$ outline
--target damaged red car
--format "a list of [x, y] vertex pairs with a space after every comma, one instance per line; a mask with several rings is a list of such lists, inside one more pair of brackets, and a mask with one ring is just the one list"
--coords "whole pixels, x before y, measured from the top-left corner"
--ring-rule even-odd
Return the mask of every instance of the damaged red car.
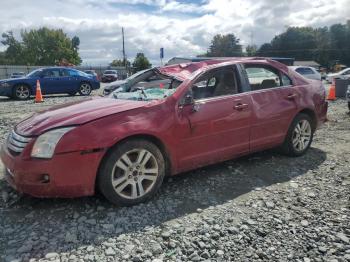
[[299, 156], [305, 153], [311, 145], [315, 130], [326, 119], [327, 107], [325, 100], [325, 89], [319, 81], [308, 80], [290, 70], [286, 66], [275, 61], [261, 58], [213, 60], [155, 68], [140, 75], [137, 82], [123, 84], [108, 97], [98, 97], [57, 107], [35, 114], [16, 125], [1, 149], [1, 158], [5, 167], [5, 178], [16, 190], [37, 197], [75, 197], [93, 195], [97, 189], [110, 201], [119, 205], [133, 205], [144, 201], [152, 197], [160, 187], [165, 176], [173, 175], [207, 165], [231, 159], [257, 151], [272, 148], [279, 147], [289, 156]]

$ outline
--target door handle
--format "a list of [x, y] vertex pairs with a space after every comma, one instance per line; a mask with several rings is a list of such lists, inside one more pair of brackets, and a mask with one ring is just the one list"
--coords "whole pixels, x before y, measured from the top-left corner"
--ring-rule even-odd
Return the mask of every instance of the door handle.
[[297, 96], [297, 94], [293, 93], [295, 94], [290, 94], [286, 96], [286, 99], [291, 100], [295, 99]]
[[236, 105], [235, 104], [234, 109], [235, 109], [239, 111], [243, 110], [244, 109], [248, 108], [248, 104], [244, 104], [240, 103]]

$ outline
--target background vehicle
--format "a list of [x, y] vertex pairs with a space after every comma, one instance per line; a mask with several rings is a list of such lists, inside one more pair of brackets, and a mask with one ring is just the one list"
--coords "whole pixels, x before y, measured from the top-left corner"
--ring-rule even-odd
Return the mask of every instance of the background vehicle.
[[[119, 205], [133, 205], [148, 200], [158, 191], [165, 175], [173, 175], [207, 165], [220, 162], [253, 152], [279, 146], [286, 155], [299, 156], [306, 153], [312, 142], [314, 132], [321, 123], [325, 121], [328, 105], [325, 99], [325, 91], [321, 82], [308, 80], [279, 63], [271, 60], [240, 58], [229, 61], [215, 60], [159, 68], [139, 75], [139, 80], [130, 86], [123, 86], [108, 97], [89, 99], [39, 113], [19, 123], [10, 134], [6, 144], [0, 151], [1, 158], [7, 171], [6, 178], [17, 190], [39, 197], [73, 197], [94, 194], [96, 186], [108, 200]], [[154, 79], [145, 83], [144, 79]]]
[[11, 74], [10, 78], [13, 78], [11, 79], [16, 78], [20, 78], [25, 77], [25, 73], [23, 72], [15, 72]]
[[300, 74], [309, 79], [318, 80], [320, 80], [321, 82], [322, 77], [320, 73], [314, 68], [313, 67], [301, 66], [289, 66], [289, 68]]
[[97, 73], [95, 72], [97, 71], [91, 70], [84, 70], [84, 74], [85, 73], [89, 75], [90, 75], [94, 76], [98, 81], [99, 77]]
[[107, 70], [105, 71], [104, 72], [102, 76], [101, 79], [102, 82], [112, 82], [118, 80], [118, 72], [115, 70]]
[[[112, 82], [106, 86], [104, 88], [103, 93], [104, 95], [108, 95], [115, 90], [121, 86], [124, 85], [130, 86], [139, 81], [140, 81], [140, 76], [143, 77], [143, 74], [147, 72], [154, 72], [152, 71], [157, 69], [155, 68], [151, 68], [153, 69], [148, 69], [140, 71], [132, 75], [126, 79], [124, 80], [119, 80]], [[147, 79], [142, 80], [145, 81], [147, 81]], [[152, 79], [148, 79], [149, 82]]]
[[331, 83], [333, 80], [334, 79], [350, 79], [350, 68], [345, 68], [347, 69], [344, 69], [336, 73], [334, 73], [328, 74], [326, 78], [327, 82]]
[[78, 92], [82, 95], [90, 95], [91, 91], [100, 87], [99, 81], [95, 79], [95, 77], [86, 74], [78, 70], [64, 67], [52, 67], [48, 68], [43, 68], [33, 71], [24, 78], [0, 80], [0, 96], [6, 96], [17, 99], [24, 100], [35, 94], [36, 86], [36, 81], [40, 80], [41, 90], [44, 95], [49, 94], [59, 94], [66, 93], [70, 95], [74, 95]]

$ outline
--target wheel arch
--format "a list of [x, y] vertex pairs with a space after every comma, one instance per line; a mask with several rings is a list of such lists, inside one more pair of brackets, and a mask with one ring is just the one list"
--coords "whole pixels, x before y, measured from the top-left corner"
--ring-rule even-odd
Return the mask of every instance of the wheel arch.
[[116, 147], [122, 143], [128, 140], [133, 139], [143, 139], [153, 143], [154, 144], [158, 147], [162, 154], [164, 158], [165, 162], [166, 176], [170, 176], [172, 172], [173, 164], [170, 155], [169, 151], [166, 147], [164, 142], [158, 137], [154, 135], [146, 134], [134, 134], [129, 136], [122, 138], [124, 139], [119, 140], [105, 152], [100, 162], [96, 176], [95, 181], [95, 191], [97, 188], [97, 176], [100, 171], [100, 169], [106, 158], [111, 151]]
[[30, 92], [30, 96], [35, 94], [35, 89], [33, 89], [33, 88], [29, 83], [23, 82], [17, 82], [19, 83], [15, 83], [12, 88], [11, 93], [12, 96], [15, 97], [15, 94], [14, 93], [17, 86], [23, 85], [28, 87]]
[[307, 115], [311, 118], [312, 122], [312, 127], [313, 131], [315, 131], [317, 127], [317, 118], [316, 114], [313, 109], [307, 108], [303, 108], [305, 109], [300, 110], [296, 116], [295, 117], [300, 114], [305, 114]]

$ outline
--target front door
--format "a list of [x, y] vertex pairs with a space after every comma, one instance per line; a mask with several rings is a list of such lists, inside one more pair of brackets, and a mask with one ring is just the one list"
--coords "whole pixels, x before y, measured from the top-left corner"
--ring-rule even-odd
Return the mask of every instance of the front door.
[[212, 70], [200, 77], [192, 86], [189, 93], [194, 99], [193, 103], [184, 106], [180, 108], [178, 113], [180, 125], [176, 133], [179, 139], [180, 146], [177, 151], [177, 158], [182, 171], [188, 170], [220, 161], [223, 161], [249, 152], [249, 134], [251, 111], [251, 101], [248, 93], [240, 93], [239, 81], [237, 75], [237, 69], [232, 66]]
[[61, 75], [59, 67], [58, 69], [54, 68], [52, 69], [48, 69], [44, 70], [42, 77], [40, 80], [41, 89], [43, 94], [53, 94], [60, 93], [61, 81]]

